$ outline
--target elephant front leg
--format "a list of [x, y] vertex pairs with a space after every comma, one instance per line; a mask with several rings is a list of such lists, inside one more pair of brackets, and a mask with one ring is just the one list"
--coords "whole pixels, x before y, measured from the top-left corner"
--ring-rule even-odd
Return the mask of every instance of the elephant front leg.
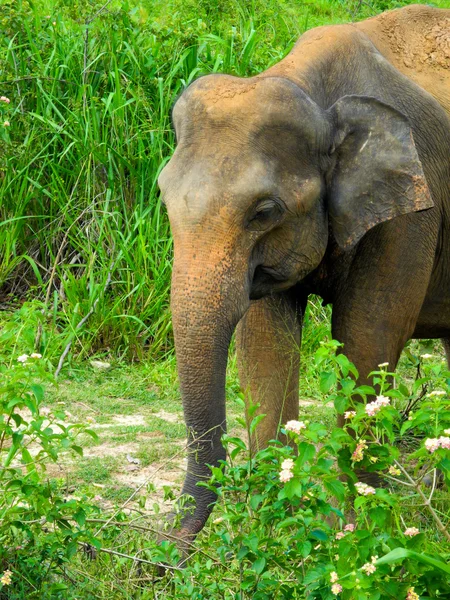
[[238, 325], [237, 334], [237, 346], [238, 366], [241, 385], [245, 395], [247, 407], [251, 404], [258, 404], [257, 414], [265, 414], [250, 442], [253, 451], [266, 447], [269, 440], [278, 438], [280, 425], [298, 417], [299, 375], [302, 309], [299, 302], [289, 292], [251, 302], [250, 308]]

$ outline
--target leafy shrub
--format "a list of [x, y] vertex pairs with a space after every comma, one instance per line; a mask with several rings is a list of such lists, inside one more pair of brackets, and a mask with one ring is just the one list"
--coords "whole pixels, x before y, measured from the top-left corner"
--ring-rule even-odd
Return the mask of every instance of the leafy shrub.
[[[225, 435], [224, 441], [229, 457], [228, 464], [212, 468], [212, 479], [206, 486], [218, 490], [219, 500], [214, 519], [200, 547], [208, 556], [197, 559], [185, 570], [174, 574], [177, 598], [233, 598], [261, 600], [272, 598], [367, 600], [448, 598], [450, 593], [450, 568], [447, 561], [450, 549], [448, 486], [450, 482], [450, 372], [441, 365], [428, 365], [425, 354], [422, 376], [408, 387], [383, 365], [372, 374], [373, 386], [356, 386], [357, 371], [343, 354], [333, 354], [339, 344], [331, 341], [316, 352], [316, 364], [321, 373], [322, 388], [334, 402], [337, 412], [346, 417], [344, 428], [325, 429], [322, 423], [293, 421], [286, 424], [284, 430], [295, 448], [275, 442], [252, 457], [242, 439]], [[357, 479], [361, 470], [384, 479], [384, 487], [375, 488]], [[427, 473], [433, 473], [431, 491], [422, 484]], [[254, 430], [261, 417], [255, 417], [249, 429]], [[438, 489], [440, 477], [446, 490]]]
[[[44, 388], [36, 380], [49, 384], [52, 379], [40, 354], [22, 354], [11, 364], [0, 363], [0, 572], [4, 572], [0, 582], [8, 598], [51, 598], [66, 597], [67, 586], [62, 577], [64, 564], [74, 555], [80, 542], [86, 540], [98, 544], [85, 529], [86, 516], [92, 509], [86, 499], [70, 498], [57, 480], [45, 478], [47, 466], [65, 452], [83, 453], [78, 441], [82, 434], [96, 435], [87, 426], [70, 422], [71, 415], [60, 408], [52, 410], [44, 406]], [[0, 597], [4, 597], [1, 588]]]

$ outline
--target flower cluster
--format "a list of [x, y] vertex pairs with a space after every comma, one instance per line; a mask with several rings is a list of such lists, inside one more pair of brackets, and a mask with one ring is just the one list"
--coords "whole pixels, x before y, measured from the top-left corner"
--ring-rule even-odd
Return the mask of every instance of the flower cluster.
[[352, 455], [352, 461], [355, 462], [359, 462], [363, 460], [364, 454], [364, 450], [368, 448], [366, 441], [364, 440], [359, 440], [355, 450]]
[[371, 562], [369, 563], [364, 564], [361, 568], [366, 574], [367, 575], [373, 574], [376, 570], [376, 567], [374, 563], [375, 563], [378, 558], [378, 556], [372, 556], [371, 558]]
[[0, 98], [0, 102], [4, 102], [4, 103], [8, 104], [10, 103], [10, 99], [5, 96], [1, 96]]
[[406, 598], [406, 600], [420, 600], [419, 595], [414, 591], [414, 587], [412, 587], [408, 589], [408, 594]]
[[376, 400], [367, 404], [365, 408], [366, 413], [370, 416], [374, 416], [377, 413], [384, 407], [390, 405], [390, 398], [385, 396], [381, 395], [377, 396]]
[[0, 579], [0, 583], [5, 586], [10, 585], [11, 583], [11, 579], [12, 573], [10, 570], [6, 570], [3, 574]]
[[334, 571], [333, 570], [330, 574], [330, 581], [333, 585], [331, 586], [331, 590], [334, 595], [337, 595], [342, 592], [342, 588], [343, 589], [341, 585], [337, 583], [338, 579], [338, 574]]
[[432, 397], [435, 396], [441, 396], [446, 395], [446, 392], [443, 390], [441, 390], [437, 389], [439, 390], [435, 390], [429, 393], [428, 395]]
[[30, 355], [24, 354], [18, 357], [17, 360], [19, 362], [23, 363], [23, 364], [27, 362], [28, 358], [34, 359], [38, 359], [42, 358], [42, 355], [38, 353], [33, 353]]
[[347, 410], [344, 414], [345, 419], [350, 419], [356, 416], [356, 411], [352, 410], [348, 411]]
[[299, 434], [302, 430], [306, 428], [306, 426], [304, 422], [295, 420], [291, 420], [286, 423], [285, 427], [286, 431], [295, 432], [293, 433]]
[[360, 495], [362, 495], [366, 496], [375, 494], [376, 490], [372, 487], [362, 482], [358, 482], [354, 484], [357, 491]]
[[428, 438], [425, 442], [425, 447], [430, 453], [434, 453], [438, 448], [450, 449], [450, 437], [442, 436], [438, 438]]
[[289, 481], [293, 476], [294, 461], [291, 459], [286, 459], [282, 462], [281, 466], [281, 470], [279, 475], [280, 481], [284, 483]]
[[411, 528], [407, 528], [404, 532], [404, 535], [408, 537], [413, 537], [419, 534], [421, 532], [415, 527], [409, 527]]

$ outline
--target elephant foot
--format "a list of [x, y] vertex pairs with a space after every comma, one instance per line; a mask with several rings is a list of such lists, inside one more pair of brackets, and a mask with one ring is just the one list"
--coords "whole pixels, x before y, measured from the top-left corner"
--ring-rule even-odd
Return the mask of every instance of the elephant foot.
[[[192, 552], [194, 542], [198, 532], [202, 529], [203, 525], [200, 521], [189, 519], [189, 523], [183, 524], [171, 525], [171, 520], [175, 521], [179, 519], [180, 515], [169, 517], [169, 521], [165, 523], [166, 530], [160, 530], [157, 540], [158, 545], [164, 542], [174, 543], [179, 553], [179, 560], [177, 564], [177, 568], [184, 568], [187, 564], [189, 557]], [[169, 565], [160, 564], [157, 569], [158, 575], [163, 576], [170, 567]]]

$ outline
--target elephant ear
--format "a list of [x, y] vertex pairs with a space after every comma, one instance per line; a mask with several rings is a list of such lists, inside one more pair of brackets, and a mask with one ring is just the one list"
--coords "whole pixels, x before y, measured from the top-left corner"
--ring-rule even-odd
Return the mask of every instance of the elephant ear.
[[370, 97], [346, 96], [338, 100], [329, 110], [336, 128], [333, 152], [336, 156], [336, 163], [329, 183], [328, 206], [331, 224], [336, 241], [343, 249], [355, 245], [370, 228], [400, 215], [433, 207], [433, 203], [420, 160], [417, 153], [408, 119], [394, 108]]

